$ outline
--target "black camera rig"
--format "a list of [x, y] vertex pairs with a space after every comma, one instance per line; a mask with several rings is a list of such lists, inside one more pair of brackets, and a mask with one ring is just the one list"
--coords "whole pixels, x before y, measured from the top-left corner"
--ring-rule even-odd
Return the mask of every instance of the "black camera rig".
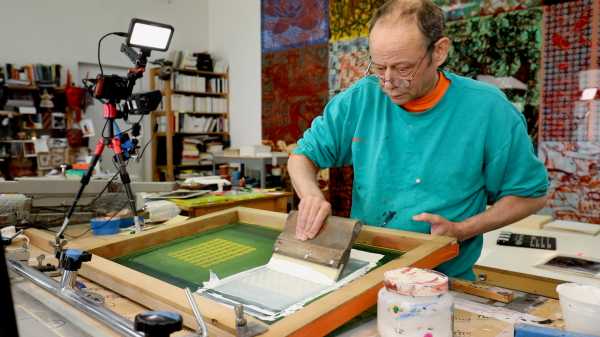
[[[130, 142], [122, 131], [115, 135], [116, 120], [121, 118], [127, 120], [129, 115], [141, 115], [138, 121], [133, 123], [132, 134], [135, 139], [139, 134], [141, 118], [156, 109], [162, 100], [161, 91], [154, 91], [132, 94], [136, 81], [142, 77], [152, 50], [167, 51], [174, 30], [172, 26], [140, 19], [132, 19], [128, 33], [118, 32], [108, 33], [101, 37], [98, 43], [98, 61], [100, 72], [96, 79], [83, 81], [92, 84], [87, 86], [94, 96], [104, 104], [103, 115], [106, 120], [101, 136], [98, 140], [90, 166], [81, 179], [81, 185], [60, 229], [55, 236], [54, 246], [57, 257], [62, 253], [62, 247], [67, 243], [64, 239], [64, 232], [83, 192], [90, 180], [94, 169], [106, 146], [112, 149], [120, 178], [128, 198], [129, 207], [134, 218], [135, 232], [141, 232], [143, 224], [143, 218], [137, 216], [137, 211], [134, 194], [131, 189], [129, 175], [126, 169], [127, 162], [137, 147], [137, 138]], [[101, 41], [110, 34], [128, 38], [126, 43], [121, 44], [121, 51], [126, 54], [136, 67], [129, 69], [127, 76], [109, 75], [104, 75], [100, 58]], [[140, 48], [137, 52], [134, 48]]]

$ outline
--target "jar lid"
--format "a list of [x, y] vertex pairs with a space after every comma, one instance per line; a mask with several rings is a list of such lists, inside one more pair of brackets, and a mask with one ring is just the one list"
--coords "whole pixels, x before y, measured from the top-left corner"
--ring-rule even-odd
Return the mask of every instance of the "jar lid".
[[432, 270], [409, 267], [402, 268], [384, 272], [384, 286], [388, 291], [397, 293], [401, 295], [410, 296], [437, 296], [448, 292], [448, 277], [441, 273]]

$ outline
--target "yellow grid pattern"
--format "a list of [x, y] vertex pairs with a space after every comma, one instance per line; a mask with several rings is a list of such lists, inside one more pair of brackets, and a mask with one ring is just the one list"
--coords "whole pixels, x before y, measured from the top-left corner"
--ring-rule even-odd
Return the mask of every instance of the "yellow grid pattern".
[[193, 265], [204, 268], [208, 268], [214, 265], [228, 261], [232, 259], [249, 253], [257, 249], [256, 248], [231, 241], [222, 239], [214, 239], [209, 241], [177, 251], [169, 253], [169, 256]]

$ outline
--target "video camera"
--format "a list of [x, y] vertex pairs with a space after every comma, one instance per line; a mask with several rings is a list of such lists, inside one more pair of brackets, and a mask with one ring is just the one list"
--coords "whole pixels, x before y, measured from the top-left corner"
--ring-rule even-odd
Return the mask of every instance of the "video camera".
[[[111, 75], [104, 75], [100, 59], [99, 64], [101, 72], [94, 80], [86, 80], [94, 84], [90, 88], [94, 97], [102, 101], [107, 101], [113, 103], [117, 106], [117, 118], [123, 118], [127, 120], [128, 115], [145, 115], [156, 109], [162, 100], [161, 92], [157, 90], [141, 93], [132, 94], [136, 80], [142, 77], [149, 57], [152, 50], [164, 51], [168, 49], [174, 30], [170, 25], [135, 18], [131, 21], [128, 33], [120, 32], [106, 34], [100, 41], [110, 34], [127, 37], [127, 41], [121, 45], [121, 50], [135, 64], [135, 68], [130, 68], [127, 76]], [[139, 48], [138, 52], [133, 48]]]

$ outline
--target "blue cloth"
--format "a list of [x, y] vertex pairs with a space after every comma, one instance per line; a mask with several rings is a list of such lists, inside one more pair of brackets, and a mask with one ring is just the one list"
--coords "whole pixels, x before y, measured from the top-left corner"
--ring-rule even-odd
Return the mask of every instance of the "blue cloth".
[[[537, 158], [527, 132], [525, 119], [498, 88], [444, 71], [451, 83], [442, 100], [433, 108], [419, 114], [411, 113], [396, 105], [383, 93], [376, 78], [366, 77], [335, 97], [328, 103], [322, 116], [317, 117], [299, 141], [294, 153], [304, 155], [321, 168], [337, 167], [349, 165], [354, 166], [354, 180], [351, 217], [361, 220], [367, 224], [430, 234], [430, 224], [413, 221], [412, 217], [423, 212], [441, 215], [451, 221], [461, 221], [484, 211], [487, 203], [493, 203], [505, 196], [538, 197], [545, 195], [548, 185], [547, 171]], [[483, 239], [480, 235], [460, 243], [460, 255], [437, 269], [450, 276], [474, 279], [472, 267], [481, 253]]]

